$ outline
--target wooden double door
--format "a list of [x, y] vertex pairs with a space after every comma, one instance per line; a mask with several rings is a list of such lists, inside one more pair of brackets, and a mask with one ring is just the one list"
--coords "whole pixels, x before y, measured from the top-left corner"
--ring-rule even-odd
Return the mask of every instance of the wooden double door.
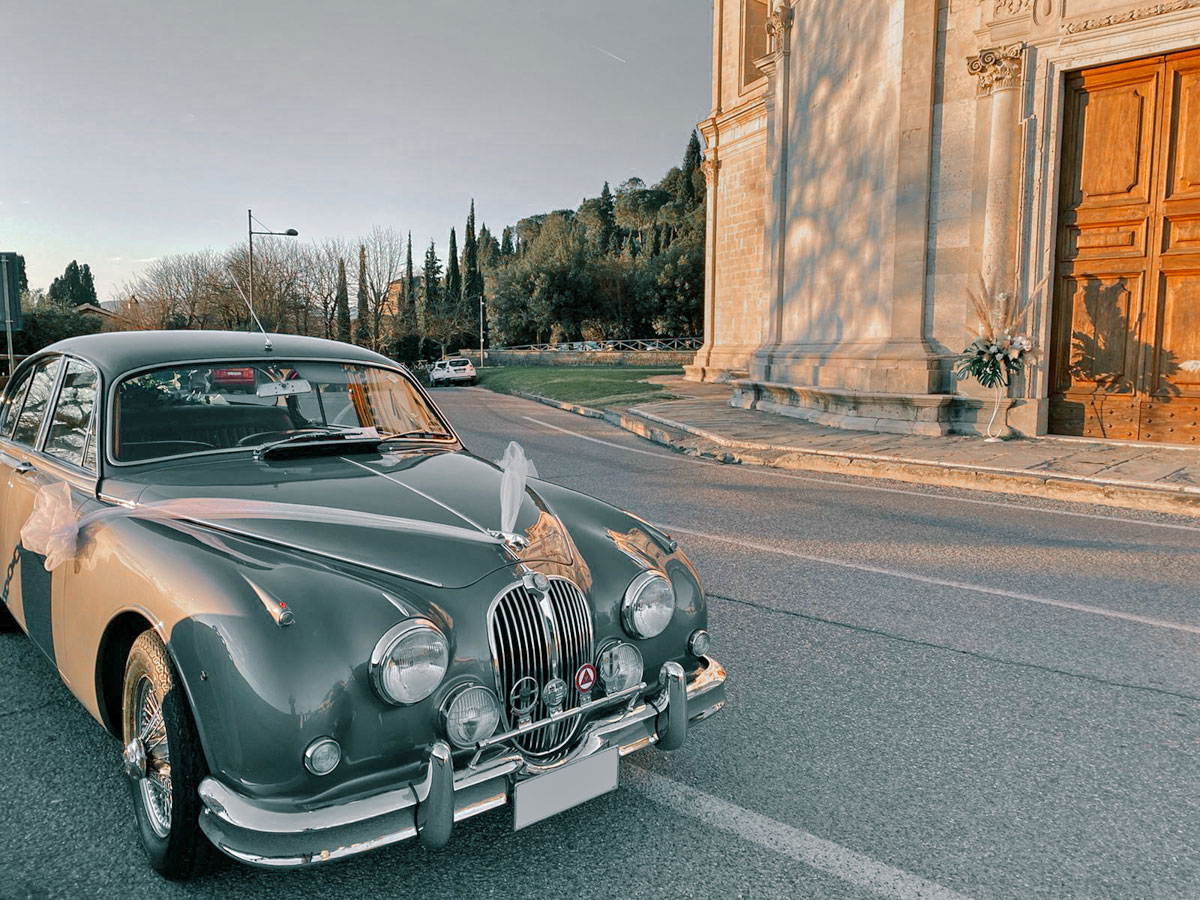
[[1055, 292], [1049, 360], [1050, 433], [1200, 444], [1200, 49], [1078, 72], [1067, 79]]

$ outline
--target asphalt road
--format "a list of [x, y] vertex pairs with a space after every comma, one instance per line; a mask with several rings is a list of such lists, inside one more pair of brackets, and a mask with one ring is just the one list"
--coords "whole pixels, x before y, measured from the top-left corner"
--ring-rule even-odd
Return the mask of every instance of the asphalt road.
[[449, 849], [431, 853], [412, 843], [305, 873], [266, 873], [229, 865], [205, 882], [184, 886], [164, 883], [145, 867], [132, 827], [116, 742], [91, 721], [24, 637], [0, 634], [0, 897], [328, 897], [379, 898], [565, 897], [928, 898], [1137, 898], [1200, 898], [1200, 521], [995, 495], [722, 465], [673, 454], [598, 422], [478, 389], [442, 389], [435, 394], [473, 451], [497, 459], [510, 439], [519, 439], [544, 478], [593, 494], [671, 528], [707, 580], [714, 651], [730, 672], [728, 707], [693, 731], [679, 752], [644, 751], [624, 761], [619, 791], [514, 835], [503, 811], [459, 824]]

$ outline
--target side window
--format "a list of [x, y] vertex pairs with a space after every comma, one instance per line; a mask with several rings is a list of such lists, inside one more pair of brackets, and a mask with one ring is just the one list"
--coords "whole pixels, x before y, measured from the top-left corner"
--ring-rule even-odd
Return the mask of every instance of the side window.
[[16, 442], [32, 446], [36, 441], [48, 402], [62, 361], [62, 357], [53, 357], [38, 365], [34, 372], [11, 438]]
[[[74, 359], [67, 361], [67, 367], [44, 448], [47, 454], [87, 468], [85, 456], [90, 435], [98, 382], [97, 372], [86, 364]], [[95, 468], [94, 453], [91, 453], [91, 468]]]
[[22, 405], [30, 383], [30, 370], [25, 370], [20, 377], [19, 383], [11, 386], [7, 392], [8, 402], [2, 433], [5, 438], [12, 438]]

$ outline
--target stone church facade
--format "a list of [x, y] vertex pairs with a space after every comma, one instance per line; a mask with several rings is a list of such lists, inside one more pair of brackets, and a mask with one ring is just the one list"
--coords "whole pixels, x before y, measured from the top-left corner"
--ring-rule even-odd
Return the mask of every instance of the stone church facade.
[[953, 377], [953, 357], [974, 337], [977, 321], [967, 292], [982, 280], [994, 293], [1011, 292], [1031, 303], [1027, 327], [1039, 353], [1001, 402], [1009, 424], [1021, 433], [1200, 443], [1200, 0], [838, 0], [714, 0], [713, 112], [700, 126], [707, 145], [708, 225], [704, 346], [688, 369], [689, 378], [731, 381], [733, 402], [843, 427], [924, 434], [975, 433], [993, 411], [993, 394]]

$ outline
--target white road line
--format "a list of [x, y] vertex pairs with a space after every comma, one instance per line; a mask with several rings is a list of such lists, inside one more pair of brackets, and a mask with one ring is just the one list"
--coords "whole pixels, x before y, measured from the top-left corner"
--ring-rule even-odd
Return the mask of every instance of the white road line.
[[622, 770], [623, 782], [659, 805], [773, 852], [785, 855], [805, 865], [892, 900], [969, 900], [965, 896], [928, 880], [880, 862], [850, 849], [731, 803], [628, 762]]
[[[1017, 501], [1005, 502], [865, 484], [806, 476], [776, 470], [765, 467], [741, 468], [743, 472], [760, 471], [765, 475], [842, 488], [897, 494], [923, 498], [996, 507], [1009, 510], [1028, 510], [1047, 514], [1098, 520], [1113, 523], [1129, 524], [1183, 531], [1200, 532], [1200, 526], [1150, 521], [1125, 517], [1047, 508]], [[665, 453], [656, 453], [599, 439], [528, 416], [523, 416], [528, 420], [579, 438], [630, 452], [668, 458]], [[707, 465], [716, 465], [696, 458], [677, 454], [670, 455], [689, 462]], [[740, 471], [736, 467], [730, 471]]]
[[938, 586], [951, 588], [1048, 606], [1177, 631], [1200, 635], [1200, 626], [1187, 625], [1088, 605], [1041, 597], [958, 581], [930, 577], [908, 572], [807, 554], [766, 544], [697, 531], [678, 526], [655, 523], [657, 527], [672, 534], [684, 534], [702, 539], [725, 543], [757, 551], [787, 556], [819, 564], [839, 567]]
[[616, 443], [592, 437], [569, 429], [563, 428], [530, 416], [523, 416], [524, 419], [583, 440], [631, 452], [650, 456], [660, 459], [668, 459], [675, 455], [669, 451], [655, 452], [626, 446]]

